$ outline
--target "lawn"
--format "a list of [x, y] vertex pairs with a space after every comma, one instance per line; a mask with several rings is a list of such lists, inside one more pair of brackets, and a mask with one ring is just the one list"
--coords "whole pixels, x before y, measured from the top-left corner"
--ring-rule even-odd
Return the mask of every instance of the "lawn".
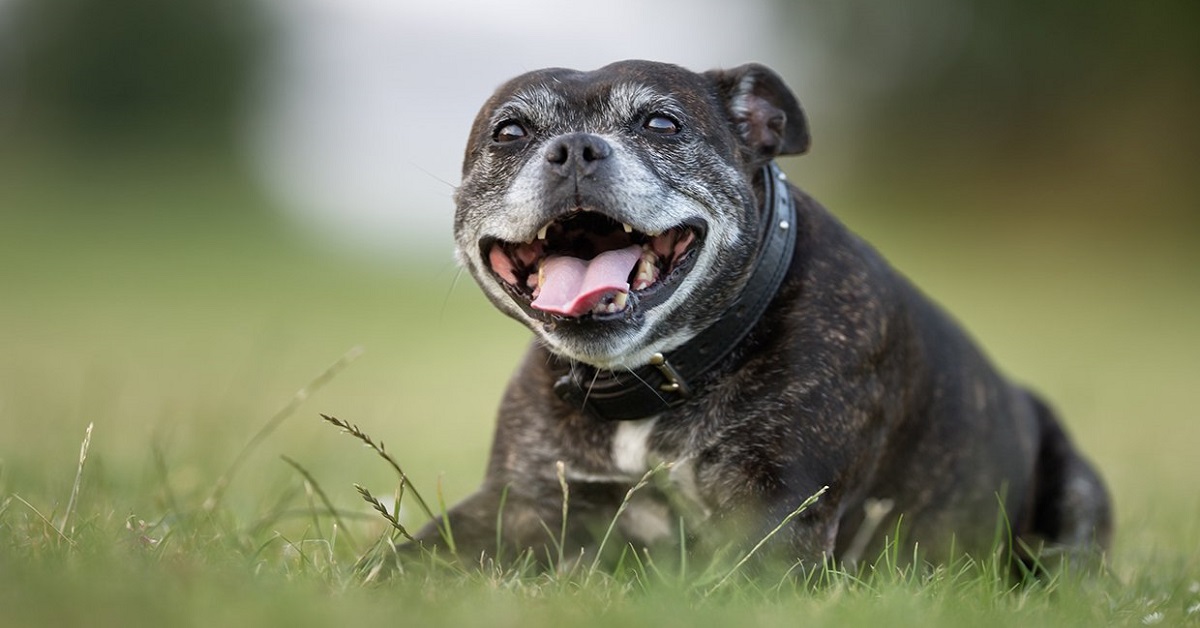
[[[1199, 374], [1200, 259], [1186, 230], [1129, 228], [1119, 217], [1082, 224], [1043, 219], [1005, 221], [1000, 210], [910, 219], [927, 199], [873, 193], [817, 195], [964, 322], [1006, 372], [1033, 384], [1059, 409], [1076, 440], [1101, 469], [1115, 497], [1118, 533], [1105, 572], [1094, 577], [1067, 576], [1011, 590], [986, 562], [921, 571], [887, 569], [861, 574], [826, 573], [820, 587], [740, 581], [707, 596], [704, 585], [644, 566], [630, 573], [545, 575], [499, 571], [407, 573], [386, 583], [366, 582], [354, 565], [391, 526], [360, 498], [354, 483], [388, 501], [398, 483], [387, 462], [319, 418], [322, 412], [356, 424], [386, 447], [428, 499], [453, 502], [471, 491], [482, 475], [496, 403], [527, 336], [526, 332], [491, 309], [466, 276], [457, 281], [447, 242], [381, 263], [331, 253], [327, 244], [292, 231], [233, 164], [197, 156], [92, 159], [0, 154], [0, 620], [0, 625], [323, 625], [373, 622], [500, 626], [657, 624], [699, 626], [825, 624], [1015, 625], [1200, 624], [1200, 420], [1193, 397]], [[422, 524], [422, 513], [405, 499], [398, 520], [409, 527]], [[81, 473], [81, 445], [91, 429]], [[1063, 202], [1046, 193], [1035, 202]]]

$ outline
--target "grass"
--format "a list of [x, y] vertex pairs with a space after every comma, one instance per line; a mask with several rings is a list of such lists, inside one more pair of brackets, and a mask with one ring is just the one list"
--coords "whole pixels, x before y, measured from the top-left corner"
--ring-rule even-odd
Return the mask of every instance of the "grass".
[[[456, 625], [857, 625], [861, 624], [990, 625], [1200, 625], [1200, 462], [1194, 398], [1200, 269], [1185, 233], [1097, 231], [1044, 223], [1027, 232], [1002, 224], [908, 223], [895, 215], [866, 212], [871, 201], [822, 197], [920, 284], [962, 318], [1004, 368], [1033, 383], [1058, 407], [1073, 435], [1103, 471], [1117, 501], [1117, 538], [1105, 572], [1093, 578], [1070, 574], [1014, 588], [988, 559], [920, 570], [882, 563], [865, 572], [818, 571], [814, 585], [748, 580], [740, 570], [711, 571], [631, 554], [615, 574], [586, 565], [542, 573], [511, 565], [474, 570], [415, 569], [384, 583], [370, 577], [373, 560], [426, 519], [414, 493], [433, 511], [468, 494], [482, 476], [496, 403], [527, 336], [489, 307], [446, 261], [373, 264], [331, 256], [286, 229], [236, 171], [207, 160], [185, 164], [119, 160], [96, 166], [0, 156], [9, 178], [0, 192], [0, 625], [319, 625], [373, 622]], [[320, 414], [338, 418], [368, 438], [338, 436]]]

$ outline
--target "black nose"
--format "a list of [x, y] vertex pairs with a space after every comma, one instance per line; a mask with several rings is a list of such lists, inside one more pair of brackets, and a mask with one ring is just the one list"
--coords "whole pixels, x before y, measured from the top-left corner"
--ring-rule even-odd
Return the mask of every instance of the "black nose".
[[574, 133], [556, 138], [546, 148], [545, 155], [549, 169], [562, 176], [576, 175], [587, 176], [592, 174], [603, 165], [612, 152], [610, 145], [598, 136], [586, 133]]

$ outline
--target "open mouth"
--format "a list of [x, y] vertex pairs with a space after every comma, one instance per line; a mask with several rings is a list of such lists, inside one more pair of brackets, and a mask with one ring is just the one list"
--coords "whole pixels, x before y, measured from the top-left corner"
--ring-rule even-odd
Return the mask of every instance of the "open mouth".
[[645, 233], [596, 211], [577, 209], [542, 227], [530, 241], [519, 244], [486, 237], [481, 243], [481, 251], [491, 270], [510, 294], [530, 312], [574, 320], [589, 317], [600, 319], [622, 318], [638, 308], [652, 307], [666, 297], [693, 265], [704, 236], [703, 226], [680, 225], [656, 234]]

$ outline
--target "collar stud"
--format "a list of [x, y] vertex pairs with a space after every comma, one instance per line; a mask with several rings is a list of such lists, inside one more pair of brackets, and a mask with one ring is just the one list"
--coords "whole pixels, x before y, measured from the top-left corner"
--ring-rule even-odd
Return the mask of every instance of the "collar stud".
[[681, 397], [688, 397], [690, 392], [682, 377], [666, 359], [662, 353], [656, 353], [649, 359], [649, 364], [658, 370], [666, 381], [658, 387], [661, 392], [678, 393]]

